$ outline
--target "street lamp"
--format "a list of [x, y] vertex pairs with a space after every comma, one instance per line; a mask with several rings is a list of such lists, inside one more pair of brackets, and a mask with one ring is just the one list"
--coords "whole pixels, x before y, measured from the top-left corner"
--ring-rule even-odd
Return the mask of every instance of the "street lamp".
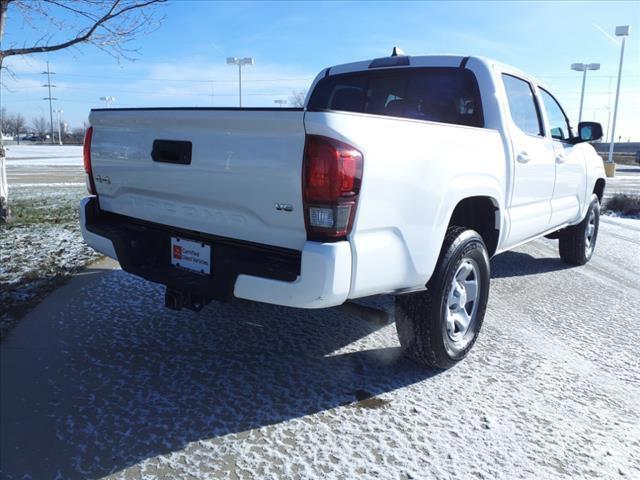
[[58, 135], [59, 145], [62, 145], [61, 128], [61, 115], [64, 111], [61, 109], [56, 109], [52, 112], [57, 113], [58, 131]]
[[613, 155], [616, 123], [619, 97], [624, 54], [625, 42], [626, 38], [630, 33], [630, 28], [629, 24], [624, 26], [617, 26], [615, 30], [615, 35], [622, 37], [621, 49], [616, 93], [614, 106], [613, 121], [611, 131], [611, 139], [608, 158], [608, 163], [613, 164]]
[[607, 111], [607, 125], [605, 137], [605, 142], [609, 137], [609, 133], [611, 125], [611, 113], [612, 113], [611, 109], [610, 104], [608, 105], [603, 105], [603, 109]]
[[105, 102], [106, 104], [106, 108], [110, 108], [110, 104], [114, 102], [115, 102], [116, 98], [112, 96], [102, 96], [104, 97], [100, 97], [100, 100]]
[[579, 63], [575, 63], [571, 65], [571, 69], [575, 71], [579, 71], [583, 72], [582, 86], [581, 93], [580, 105], [579, 114], [579, 118], [578, 122], [580, 122], [582, 118], [583, 107], [584, 95], [585, 91], [586, 75], [588, 70], [599, 70], [601, 65], [597, 63], [587, 64]]
[[241, 72], [242, 70], [242, 66], [247, 65], [254, 65], [254, 59], [251, 57], [237, 58], [239, 57], [227, 57], [227, 64], [232, 65], [238, 65], [239, 81], [239, 107], [242, 108], [242, 76]]
[[274, 103], [279, 105], [281, 109], [283, 106], [283, 105], [287, 104], [287, 100], [280, 99], [276, 99], [275, 101], [274, 99]]

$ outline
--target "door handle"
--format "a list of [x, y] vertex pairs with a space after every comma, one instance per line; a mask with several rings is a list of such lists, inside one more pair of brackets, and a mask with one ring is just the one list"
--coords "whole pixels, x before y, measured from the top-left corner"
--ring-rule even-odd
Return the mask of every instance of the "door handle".
[[556, 163], [559, 164], [563, 164], [566, 160], [566, 159], [565, 155], [561, 153], [562, 154], [558, 154], [555, 158]]
[[517, 155], [517, 158], [516, 158], [519, 163], [524, 164], [528, 163], [531, 159], [527, 152], [523, 151]]

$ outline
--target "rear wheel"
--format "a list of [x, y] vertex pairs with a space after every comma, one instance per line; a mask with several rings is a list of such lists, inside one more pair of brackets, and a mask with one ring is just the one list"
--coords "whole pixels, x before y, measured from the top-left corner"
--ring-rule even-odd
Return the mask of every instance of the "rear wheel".
[[428, 284], [426, 291], [403, 295], [396, 298], [396, 325], [401, 345], [407, 354], [417, 361], [426, 365], [441, 368], [448, 368], [464, 358], [475, 343], [482, 324], [488, 299], [490, 278], [488, 253], [485, 244], [477, 232], [460, 227], [449, 227], [436, 269]]
[[591, 258], [594, 251], [597, 239], [599, 227], [600, 206], [599, 199], [594, 193], [592, 199], [584, 219], [578, 224], [567, 228], [561, 231], [559, 235], [559, 250], [561, 259], [566, 263], [574, 265], [585, 265]]

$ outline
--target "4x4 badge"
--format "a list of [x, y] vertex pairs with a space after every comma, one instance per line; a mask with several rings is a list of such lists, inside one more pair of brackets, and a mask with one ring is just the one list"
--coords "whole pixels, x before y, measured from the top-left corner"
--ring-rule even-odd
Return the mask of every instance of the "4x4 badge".
[[102, 183], [111, 184], [110, 177], [108, 176], [103, 176], [99, 175], [95, 177], [95, 181], [102, 184]]
[[280, 203], [276, 203], [275, 206], [276, 210], [280, 211], [291, 212], [293, 211], [293, 205], [289, 204]]

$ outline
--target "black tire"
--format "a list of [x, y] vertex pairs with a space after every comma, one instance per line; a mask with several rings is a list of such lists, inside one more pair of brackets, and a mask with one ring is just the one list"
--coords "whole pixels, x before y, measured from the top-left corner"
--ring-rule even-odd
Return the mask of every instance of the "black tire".
[[[424, 291], [399, 296], [396, 298], [395, 311], [396, 326], [400, 343], [405, 353], [418, 362], [431, 367], [448, 368], [463, 359], [474, 345], [483, 322], [489, 293], [490, 271], [488, 251], [480, 235], [475, 231], [455, 226], [448, 228], [436, 268]], [[450, 310], [449, 297], [454, 289], [452, 283], [463, 263], [467, 264], [475, 262], [477, 269], [473, 274], [478, 276], [479, 286], [468, 329], [457, 342], [452, 339], [447, 320]]]
[[[559, 239], [559, 249], [560, 257], [563, 262], [573, 265], [585, 265], [591, 258], [595, 249], [599, 227], [600, 205], [599, 198], [593, 193], [592, 199], [584, 219], [578, 224], [564, 229], [560, 232]], [[590, 225], [593, 225], [594, 230], [591, 236], [587, 234]]]

